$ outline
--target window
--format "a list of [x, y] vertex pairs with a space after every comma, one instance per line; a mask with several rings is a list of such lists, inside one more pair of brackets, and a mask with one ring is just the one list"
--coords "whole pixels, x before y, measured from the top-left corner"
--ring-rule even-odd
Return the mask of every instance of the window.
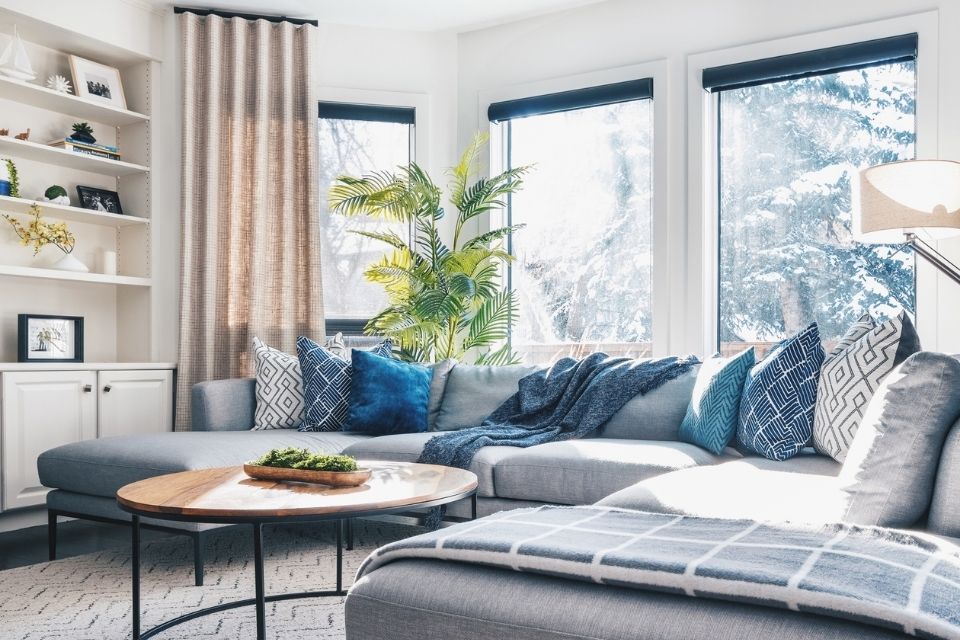
[[509, 271], [510, 284], [518, 293], [520, 311], [511, 336], [512, 345], [528, 362], [548, 363], [567, 355], [579, 356], [599, 349], [613, 355], [650, 355], [652, 332], [652, 226], [653, 122], [652, 81], [647, 79], [490, 105], [490, 120], [502, 122], [506, 166], [536, 165], [524, 180], [523, 190], [512, 196], [508, 209], [509, 223], [527, 225], [511, 237], [510, 249], [515, 259]]
[[915, 156], [916, 34], [705, 70], [704, 86], [717, 93], [719, 184], [719, 344], [722, 353], [734, 353], [754, 344], [761, 352], [815, 320], [827, 345], [835, 341], [856, 318], [868, 312], [885, 318], [901, 308], [915, 310], [914, 260], [912, 252], [901, 247], [858, 244], [851, 235], [851, 189], [863, 167]]
[[384, 170], [392, 170], [413, 160], [414, 109], [322, 102], [319, 107], [319, 164], [321, 204], [322, 266], [325, 312], [329, 333], [336, 331], [360, 333], [366, 321], [384, 308], [388, 302], [381, 286], [366, 282], [363, 273], [368, 266], [383, 254], [384, 247], [375, 241], [348, 231], [361, 229], [371, 231], [390, 229], [405, 235], [409, 231], [400, 223], [388, 223], [367, 218], [348, 218], [329, 212], [326, 195], [335, 179], [341, 175], [357, 175]]

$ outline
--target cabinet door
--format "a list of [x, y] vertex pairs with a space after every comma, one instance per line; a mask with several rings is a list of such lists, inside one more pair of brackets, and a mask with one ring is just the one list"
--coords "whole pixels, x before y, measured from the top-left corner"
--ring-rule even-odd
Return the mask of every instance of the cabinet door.
[[43, 504], [48, 490], [40, 485], [37, 469], [37, 458], [40, 453], [54, 447], [96, 437], [96, 374], [89, 371], [64, 371], [60, 372], [7, 372], [2, 374], [2, 478], [3, 482], [2, 505], [4, 510]]
[[123, 371], [99, 371], [99, 437], [155, 433], [173, 430], [173, 376], [171, 370], [127, 370]]

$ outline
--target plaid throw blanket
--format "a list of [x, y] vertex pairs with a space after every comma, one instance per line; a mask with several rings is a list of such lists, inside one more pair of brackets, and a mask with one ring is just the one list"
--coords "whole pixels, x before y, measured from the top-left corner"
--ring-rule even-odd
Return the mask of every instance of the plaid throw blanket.
[[545, 507], [509, 511], [386, 545], [369, 556], [360, 568], [358, 578], [393, 560], [423, 558], [472, 563], [606, 584], [751, 603], [853, 620], [921, 637], [960, 639], [960, 547], [928, 536], [880, 528], [837, 524], [818, 528], [740, 520], [725, 520], [658, 514], [594, 506], [572, 507]]

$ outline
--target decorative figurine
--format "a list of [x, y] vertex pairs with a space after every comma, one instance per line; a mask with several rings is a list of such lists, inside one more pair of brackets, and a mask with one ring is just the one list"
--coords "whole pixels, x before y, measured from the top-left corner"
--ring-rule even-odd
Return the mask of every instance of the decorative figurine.
[[30, 135], [31, 129], [28, 128], [26, 131], [18, 134], [15, 137], [17, 140], [26, 141], [28, 140]]
[[46, 84], [47, 88], [60, 93], [68, 94], [72, 94], [72, 86], [69, 80], [68, 80], [63, 76], [59, 74], [55, 74], [48, 77]]
[[54, 204], [66, 205], [68, 206], [72, 204], [66, 190], [62, 186], [56, 185], [51, 185], [44, 193], [44, 198], [45, 200]]

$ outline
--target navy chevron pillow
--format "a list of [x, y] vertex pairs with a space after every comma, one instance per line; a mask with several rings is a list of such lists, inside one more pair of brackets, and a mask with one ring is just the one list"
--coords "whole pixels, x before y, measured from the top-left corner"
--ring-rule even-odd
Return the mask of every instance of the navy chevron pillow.
[[737, 430], [741, 397], [746, 376], [755, 363], [754, 348], [750, 348], [731, 358], [714, 357], [704, 362], [699, 371], [691, 400], [679, 431], [679, 440], [702, 447], [718, 456], [733, 438]]
[[811, 440], [819, 372], [825, 356], [820, 340], [817, 324], [813, 323], [798, 334], [780, 344], [749, 372], [741, 399], [737, 441], [743, 449], [773, 460], [786, 460], [798, 454]]

